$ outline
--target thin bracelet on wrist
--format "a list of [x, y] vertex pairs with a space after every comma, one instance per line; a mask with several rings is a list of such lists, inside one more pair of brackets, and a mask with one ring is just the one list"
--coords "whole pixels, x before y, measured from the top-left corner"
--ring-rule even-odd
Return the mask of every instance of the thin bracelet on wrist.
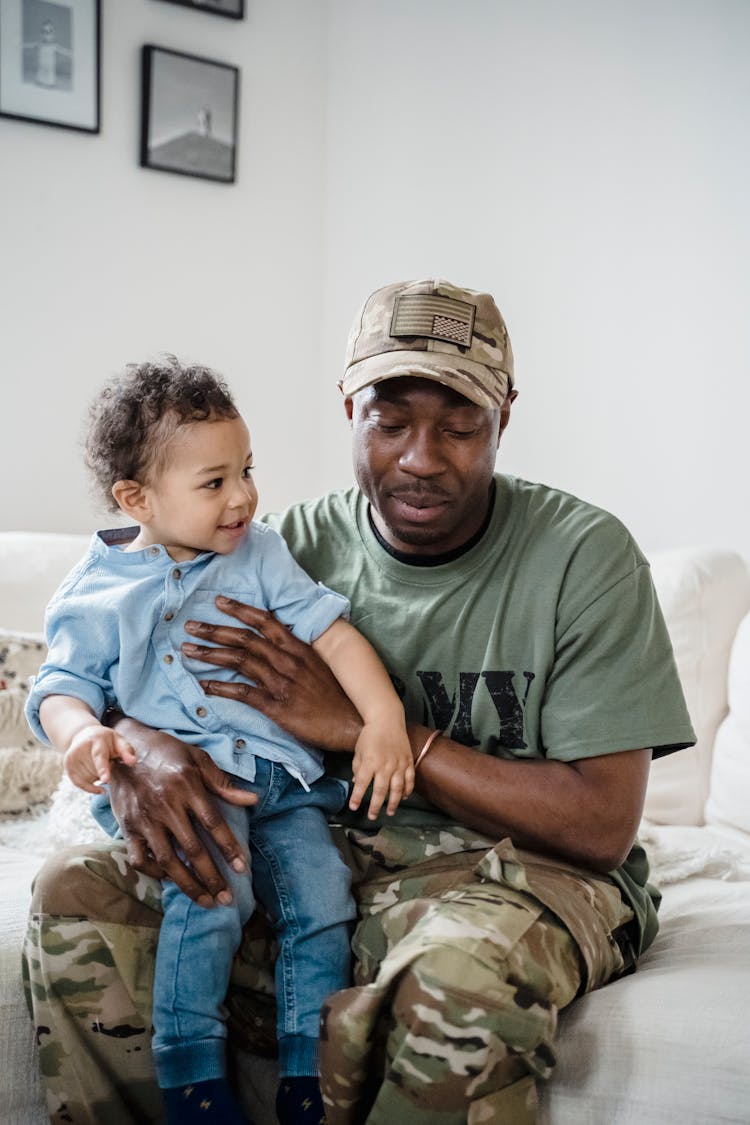
[[424, 745], [419, 752], [414, 762], [414, 769], [417, 769], [437, 738], [445, 732], [439, 730], [435, 730], [428, 737]]

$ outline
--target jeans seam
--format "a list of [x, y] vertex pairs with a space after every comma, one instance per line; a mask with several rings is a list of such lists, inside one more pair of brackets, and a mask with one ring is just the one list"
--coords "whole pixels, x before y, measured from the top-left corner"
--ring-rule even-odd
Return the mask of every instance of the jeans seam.
[[301, 931], [295, 911], [290, 908], [290, 900], [283, 874], [283, 870], [278, 863], [274, 852], [266, 848], [265, 841], [259, 841], [251, 831], [252, 844], [263, 857], [271, 872], [274, 886], [284, 927], [284, 935], [279, 943], [279, 958], [281, 962], [283, 985], [283, 1002], [281, 1006], [286, 1024], [291, 1020], [291, 1026], [283, 1029], [288, 1034], [297, 1034], [297, 1019], [296, 994], [294, 972], [294, 959], [289, 948], [288, 938], [296, 935]]
[[248, 821], [261, 818], [266, 808], [275, 806], [278, 800], [281, 779], [274, 764], [267, 759], [259, 758], [256, 762], [256, 790], [261, 787], [257, 784], [257, 774], [259, 769], [263, 769], [261, 762], [269, 767], [269, 774], [268, 781], [257, 805], [248, 810], [253, 815]]
[[179, 944], [175, 961], [175, 970], [171, 978], [171, 1006], [174, 1013], [175, 1029], [180, 1040], [184, 1039], [180, 1010], [177, 1006], [176, 1001], [177, 996], [182, 994], [178, 987], [178, 975], [184, 963], [182, 950], [189, 921], [193, 908], [192, 900], [187, 902], [187, 910], [184, 915], [179, 938]]

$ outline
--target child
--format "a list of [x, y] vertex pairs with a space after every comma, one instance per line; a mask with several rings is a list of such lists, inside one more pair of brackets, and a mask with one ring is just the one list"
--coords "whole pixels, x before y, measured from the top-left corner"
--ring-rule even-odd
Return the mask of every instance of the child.
[[[154, 992], [154, 1059], [169, 1122], [243, 1121], [225, 1077], [223, 1005], [232, 958], [258, 898], [269, 915], [280, 943], [276, 974], [281, 1081], [276, 1108], [281, 1123], [316, 1122], [324, 1116], [317, 1079], [318, 1012], [326, 995], [349, 984], [348, 924], [356, 915], [349, 891], [349, 873], [332, 841], [325, 818], [345, 802], [346, 784], [324, 776], [321, 752], [296, 741], [263, 715], [240, 702], [205, 696], [196, 677], [206, 670], [180, 654], [188, 620], [227, 623], [213, 602], [221, 594], [272, 611], [327, 662], [362, 716], [350, 805], [357, 808], [371, 780], [389, 783], [388, 813], [412, 790], [414, 773], [402, 706], [374, 650], [343, 618], [349, 602], [305, 575], [275, 531], [253, 521], [257, 503], [248, 431], [224, 383], [209, 369], [182, 366], [171, 356], [166, 364], [134, 367], [108, 387], [93, 404], [86, 459], [99, 487], [139, 527], [95, 533], [87, 554], [60, 586], [47, 610], [48, 656], [34, 683], [26, 711], [33, 729], [64, 752], [65, 769], [76, 784], [94, 794], [100, 820], [113, 819], [103, 790], [114, 758], [133, 766], [137, 756], [128, 742], [98, 720], [113, 702], [129, 716], [201, 747], [257, 801], [249, 808], [220, 802], [222, 813], [244, 848], [249, 874], [237, 874], [214, 852], [233, 894], [232, 905], [203, 909], [165, 879]], [[368, 815], [376, 816], [384, 798], [373, 796]], [[211, 670], [212, 678], [233, 678], [228, 670]]]

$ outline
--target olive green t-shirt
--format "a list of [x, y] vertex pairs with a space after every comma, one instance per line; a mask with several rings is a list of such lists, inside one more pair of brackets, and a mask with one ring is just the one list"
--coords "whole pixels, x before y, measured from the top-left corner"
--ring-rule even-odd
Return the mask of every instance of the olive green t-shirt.
[[[440, 729], [457, 742], [498, 757], [568, 761], [652, 746], [655, 757], [693, 744], [695, 739], [677, 674], [671, 646], [646, 561], [625, 527], [612, 515], [557, 490], [498, 473], [492, 519], [479, 541], [457, 559], [437, 566], [410, 565], [390, 555], [371, 529], [367, 502], [358, 489], [331, 493], [320, 499], [296, 505], [268, 521], [281, 532], [298, 562], [310, 575], [351, 599], [351, 621], [376, 648], [403, 699], [407, 719]], [[638, 845], [614, 876], [636, 911], [645, 946], [656, 931], [653, 889], [645, 890], [649, 867]], [[415, 793], [401, 804], [390, 824], [415, 825], [450, 823], [446, 816]], [[351, 778], [349, 758], [328, 754], [328, 772]], [[363, 813], [345, 813], [342, 822], [372, 829]]]

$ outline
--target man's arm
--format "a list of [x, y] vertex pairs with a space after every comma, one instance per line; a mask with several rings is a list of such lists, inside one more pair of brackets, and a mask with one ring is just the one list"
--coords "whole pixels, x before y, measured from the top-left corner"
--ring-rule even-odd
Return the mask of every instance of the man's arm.
[[[635, 836], [642, 811], [651, 753], [650, 749], [632, 750], [574, 762], [505, 760], [487, 756], [440, 735], [418, 768], [415, 789], [456, 821], [496, 839], [509, 835], [518, 845], [557, 854], [595, 870], [610, 871], [627, 855]], [[232, 669], [255, 684], [201, 680], [207, 693], [248, 702], [291, 733], [329, 750], [352, 753], [361, 722], [345, 706], [332, 674], [307, 645], [297, 640], [270, 614], [223, 598], [219, 607], [251, 629], [187, 622], [188, 632], [210, 644], [187, 644], [182, 647], [189, 657]], [[409, 723], [408, 731], [415, 759], [430, 734], [429, 728]]]
[[181, 650], [192, 659], [228, 668], [249, 681], [211, 681], [209, 672], [200, 682], [206, 693], [243, 702], [257, 709], [299, 740], [330, 751], [352, 754], [363, 727], [363, 721], [330, 669], [311, 647], [294, 636], [273, 614], [225, 597], [217, 597], [216, 604], [222, 612], [234, 617], [245, 627], [211, 625], [194, 621], [186, 621], [186, 631], [209, 644], [184, 643]]
[[[497, 839], [508, 835], [517, 845], [539, 851], [550, 851], [586, 867], [605, 872], [615, 869], [627, 856], [640, 823], [651, 757], [651, 749], [638, 749], [568, 762], [549, 760], [506, 760], [485, 755], [442, 736], [437, 737], [417, 770], [415, 790], [460, 823]], [[415, 755], [431, 733], [427, 728], [410, 723], [409, 733]]]
[[107, 718], [136, 751], [136, 764], [127, 767], [113, 761], [109, 789], [110, 800], [127, 845], [129, 862], [140, 871], [158, 878], [169, 878], [200, 906], [226, 905], [232, 901], [232, 896], [197, 831], [197, 825], [211, 837], [226, 860], [237, 872], [247, 869], [240, 847], [212, 798], [211, 793], [231, 803], [250, 806], [258, 801], [256, 795], [232, 787], [231, 780], [204, 751], [116, 712], [110, 712]]

